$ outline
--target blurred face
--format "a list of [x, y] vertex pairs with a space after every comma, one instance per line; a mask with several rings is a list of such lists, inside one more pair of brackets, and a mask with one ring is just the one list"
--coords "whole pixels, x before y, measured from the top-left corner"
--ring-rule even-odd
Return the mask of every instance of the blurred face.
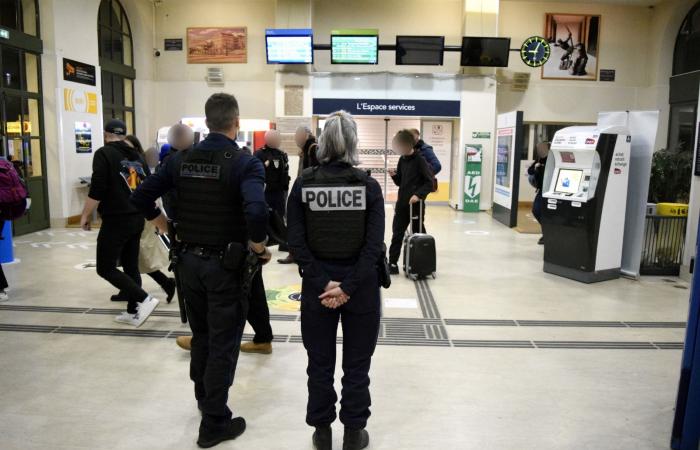
[[275, 132], [267, 132], [265, 135], [265, 142], [268, 147], [273, 148], [279, 148], [279, 147], [281, 143], [281, 139], [279, 133]]
[[409, 144], [401, 142], [397, 139], [395, 137], [392, 141], [392, 149], [396, 154], [403, 155], [408, 155], [412, 153], [413, 149]]
[[296, 145], [300, 148], [303, 148], [304, 145], [308, 139], [308, 134], [303, 130], [297, 130], [295, 134], [295, 141]]

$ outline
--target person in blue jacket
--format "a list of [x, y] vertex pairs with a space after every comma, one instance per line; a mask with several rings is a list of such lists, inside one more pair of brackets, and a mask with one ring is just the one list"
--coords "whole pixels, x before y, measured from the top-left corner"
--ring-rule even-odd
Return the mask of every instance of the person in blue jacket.
[[343, 450], [358, 450], [369, 445], [369, 435], [365, 429], [370, 414], [369, 369], [377, 341], [380, 319], [380, 292], [377, 263], [383, 250], [385, 219], [384, 199], [379, 184], [364, 171], [353, 167], [359, 164], [358, 140], [356, 123], [350, 114], [341, 110], [330, 116], [320, 137], [317, 155], [320, 166], [306, 168], [294, 184], [288, 200], [288, 244], [302, 273], [301, 328], [303, 342], [308, 354], [308, 398], [306, 423], [316, 428], [312, 440], [316, 450], [330, 450], [332, 445], [331, 423], [335, 421], [337, 396], [334, 386], [337, 329], [342, 317], [343, 341], [343, 370], [340, 418], [345, 427]]
[[433, 176], [437, 176], [437, 174], [441, 171], [442, 167], [440, 162], [436, 155], [432, 146], [428, 144], [421, 138], [420, 131], [414, 128], [409, 130], [413, 135], [416, 142], [414, 147], [421, 156], [426, 160], [432, 171]]

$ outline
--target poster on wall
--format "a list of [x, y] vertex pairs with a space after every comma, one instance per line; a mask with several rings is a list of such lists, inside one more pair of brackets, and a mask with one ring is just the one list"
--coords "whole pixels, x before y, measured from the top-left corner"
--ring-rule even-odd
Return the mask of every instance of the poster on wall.
[[82, 154], [87, 153], [92, 153], [93, 148], [92, 145], [92, 128], [91, 123], [87, 122], [75, 122], [74, 130], [75, 136], [76, 153]]
[[76, 89], [64, 88], [63, 90], [64, 104], [64, 110], [68, 112], [72, 112], [93, 114], [97, 114], [98, 109], [97, 96], [96, 92], [88, 92]]
[[519, 111], [514, 111], [509, 113], [499, 114], [497, 120], [494, 178], [493, 205], [493, 217], [507, 226], [515, 227], [517, 223], [520, 170], [520, 159], [523, 136], [523, 113]]
[[600, 45], [599, 41], [601, 16], [595, 15], [546, 13], [545, 18], [545, 26], [544, 35], [551, 47], [551, 55], [547, 63], [542, 66], [542, 79], [566, 79], [594, 81], [597, 79]]
[[63, 57], [63, 76], [64, 80], [87, 85], [96, 86], [96, 70], [95, 66], [69, 59]]
[[438, 191], [429, 195], [428, 200], [433, 201], [449, 201], [450, 175], [450, 171], [452, 152], [453, 126], [452, 121], [423, 121], [421, 137], [428, 144], [432, 146], [436, 156], [441, 164], [441, 170], [436, 176], [438, 183]]
[[247, 63], [247, 27], [192, 27], [187, 29], [187, 60], [188, 64]]

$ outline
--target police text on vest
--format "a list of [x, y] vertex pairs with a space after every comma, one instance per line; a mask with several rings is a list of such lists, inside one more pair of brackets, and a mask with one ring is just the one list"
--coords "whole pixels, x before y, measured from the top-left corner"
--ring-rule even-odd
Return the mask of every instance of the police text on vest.
[[336, 186], [334, 187], [306, 187], [302, 188], [302, 201], [308, 204], [311, 211], [332, 211], [355, 210], [366, 210], [366, 186]]

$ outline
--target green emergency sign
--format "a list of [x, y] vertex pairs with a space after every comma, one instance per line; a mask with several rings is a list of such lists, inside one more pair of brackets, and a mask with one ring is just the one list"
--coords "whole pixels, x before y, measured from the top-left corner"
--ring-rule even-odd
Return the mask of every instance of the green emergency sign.
[[481, 184], [482, 150], [482, 145], [478, 144], [465, 144], [465, 151], [464, 191], [463, 204], [463, 212], [479, 212]]

